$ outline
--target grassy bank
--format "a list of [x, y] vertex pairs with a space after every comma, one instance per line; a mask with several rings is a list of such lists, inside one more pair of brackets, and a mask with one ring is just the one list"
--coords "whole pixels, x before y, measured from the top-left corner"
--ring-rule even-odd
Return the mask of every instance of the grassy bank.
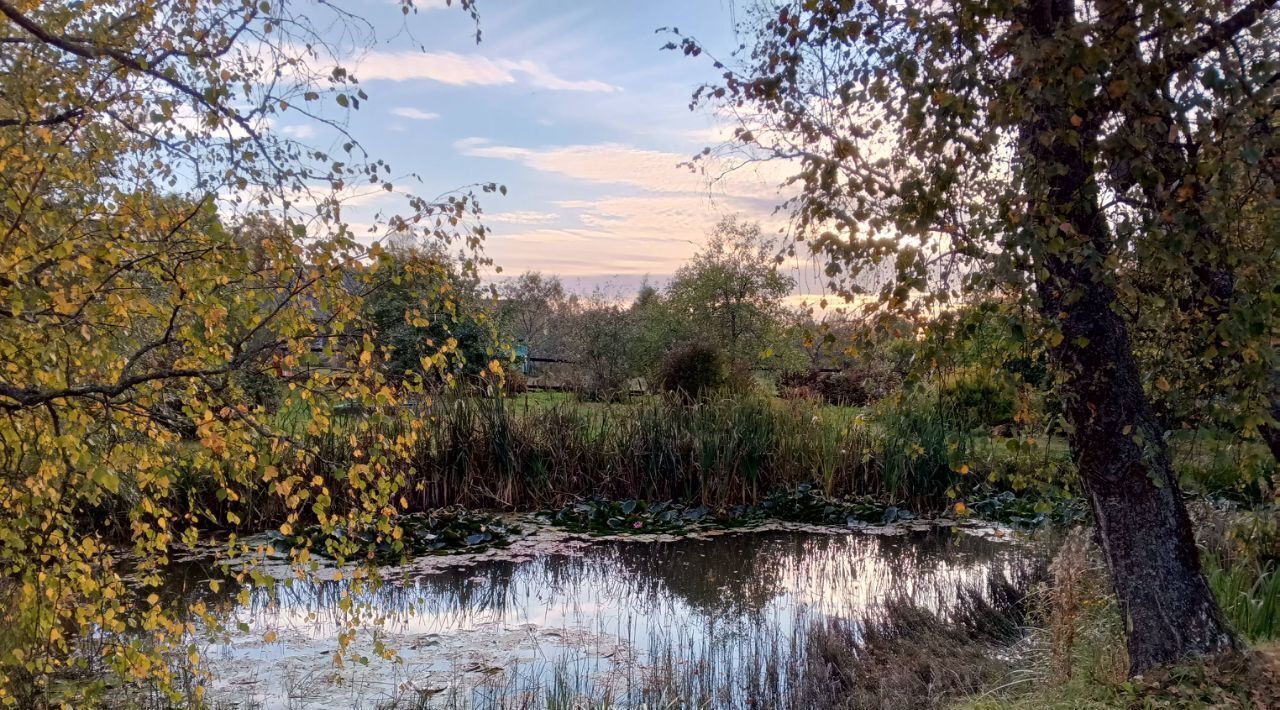
[[[435, 398], [391, 411], [349, 411], [314, 427], [304, 407], [283, 406], [275, 415], [279, 427], [296, 435], [293, 456], [265, 450], [254, 455], [278, 461], [282, 479], [295, 481], [290, 491], [277, 485], [240, 488], [231, 493], [206, 471], [179, 474], [170, 490], [176, 506], [202, 527], [226, 528], [229, 514], [241, 531], [279, 526], [287, 511], [282, 499], [302, 489], [312, 496], [326, 495], [332, 510], [340, 514], [363, 499], [346, 474], [384, 441], [402, 442], [392, 460], [380, 460], [389, 475], [363, 485], [385, 486], [404, 512], [424, 512], [447, 506], [503, 510], [556, 509], [583, 499], [669, 501], [719, 510], [760, 503], [772, 495], [810, 485], [827, 498], [870, 497], [885, 505], [932, 513], [961, 503], [974, 514], [995, 519], [1029, 520], [1054, 513], [1054, 506], [1077, 496], [1065, 437], [1042, 424], [1039, 429], [973, 426], [972, 417], [932, 396], [889, 398], [872, 407], [840, 407], [760, 395], [721, 397], [692, 403], [648, 395], [617, 403], [584, 403], [565, 393], [504, 398]], [[1257, 502], [1270, 495], [1270, 472], [1258, 467], [1253, 449], [1197, 432], [1173, 438], [1175, 456], [1189, 490]], [[94, 521], [111, 520], [114, 530], [129, 530], [128, 512], [139, 504], [127, 480], [93, 515]]]
[[[809, 484], [828, 497], [864, 496], [920, 511], [933, 511], [1015, 490], [1062, 491], [1068, 466], [1061, 446], [1010, 446], [959, 426], [952, 414], [930, 407], [883, 406], [868, 410], [830, 407], [807, 401], [759, 397], [720, 398], [693, 403], [658, 397], [639, 398], [631, 403], [585, 405], [567, 398], [439, 399], [392, 412], [348, 412], [316, 435], [300, 435], [311, 455], [290, 470], [302, 480], [320, 482], [331, 492], [344, 489], [344, 475], [376, 441], [406, 441], [404, 457], [388, 463], [405, 511], [425, 511], [451, 505], [500, 510], [554, 509], [584, 498], [678, 502], [718, 509], [759, 503], [771, 494]], [[271, 490], [245, 490], [236, 501], [213, 499], [195, 490], [197, 502], [223, 520], [231, 508], [245, 527], [276, 525], [282, 512]], [[293, 424], [305, 433], [305, 420]]]
[[1280, 703], [1280, 618], [1280, 512], [1271, 509], [1243, 512], [1193, 507], [1206, 576], [1226, 616], [1245, 644], [1244, 652], [1150, 672], [1140, 679], [1128, 679], [1122, 620], [1109, 588], [1105, 567], [1082, 529], [1062, 547], [1050, 568], [1053, 576], [1034, 592], [1025, 642], [1002, 676], [958, 705], [967, 710], [1070, 708], [1271, 708]]

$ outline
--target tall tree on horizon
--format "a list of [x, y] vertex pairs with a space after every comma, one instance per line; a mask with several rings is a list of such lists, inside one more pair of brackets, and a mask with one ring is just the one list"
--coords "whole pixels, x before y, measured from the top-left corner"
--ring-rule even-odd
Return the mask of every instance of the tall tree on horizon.
[[687, 320], [687, 328], [725, 351], [740, 363], [755, 366], [771, 358], [784, 312], [782, 301], [793, 289], [795, 281], [777, 269], [778, 248], [758, 224], [731, 216], [720, 220], [710, 233], [706, 245], [687, 263], [678, 268], [666, 289], [667, 303], [677, 316]]

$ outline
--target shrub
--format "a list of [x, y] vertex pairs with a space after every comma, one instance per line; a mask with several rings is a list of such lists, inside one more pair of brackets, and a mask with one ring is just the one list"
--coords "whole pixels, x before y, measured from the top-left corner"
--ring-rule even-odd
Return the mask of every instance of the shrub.
[[232, 380], [242, 391], [248, 401], [263, 408], [267, 411], [274, 412], [281, 402], [283, 388], [281, 382], [272, 374], [268, 371], [260, 369], [246, 369], [235, 371], [232, 375]]
[[812, 371], [784, 374], [779, 383], [780, 394], [785, 398], [817, 398], [828, 404], [839, 406], [865, 406], [876, 402], [894, 392], [900, 384], [900, 378], [887, 362], [877, 360], [857, 363], [837, 372]]
[[939, 384], [938, 394], [943, 408], [952, 412], [958, 425], [965, 428], [1005, 426], [1014, 423], [1019, 407], [1018, 392], [1015, 386], [992, 371], [980, 368], [966, 368], [943, 378]]
[[510, 395], [517, 395], [526, 393], [528, 390], [528, 377], [519, 369], [514, 367], [505, 371], [503, 385], [505, 394]]
[[906, 377], [911, 371], [916, 362], [920, 345], [911, 337], [899, 337], [884, 343], [876, 349], [877, 360], [883, 363], [895, 374], [900, 378]]
[[580, 402], [599, 403], [616, 403], [625, 401], [628, 392], [626, 379], [620, 376], [609, 376], [589, 375], [576, 383], [572, 389]]
[[870, 361], [860, 363], [845, 369], [820, 381], [820, 391], [824, 399], [829, 403], [850, 406], [863, 406], [871, 404], [891, 394], [899, 386], [900, 381], [897, 375], [888, 364], [882, 361]]
[[720, 391], [736, 396], [746, 396], [758, 393], [760, 385], [755, 375], [747, 363], [740, 361], [734, 361], [728, 365], [724, 380], [719, 388]]
[[716, 347], [705, 343], [689, 342], [674, 348], [665, 355], [660, 365], [657, 381], [660, 389], [665, 392], [679, 393], [687, 397], [696, 398], [704, 397], [725, 385], [729, 377], [729, 367], [723, 352]]

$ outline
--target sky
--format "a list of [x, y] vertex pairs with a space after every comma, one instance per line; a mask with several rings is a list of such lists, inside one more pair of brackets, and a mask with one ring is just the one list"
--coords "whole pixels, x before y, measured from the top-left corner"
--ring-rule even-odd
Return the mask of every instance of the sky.
[[[475, 25], [465, 13], [438, 0], [418, 0], [419, 14], [403, 17], [397, 0], [360, 0], [351, 10], [371, 22], [378, 41], [347, 60], [370, 98], [351, 116], [350, 131], [375, 156], [387, 158], [398, 175], [416, 174], [422, 185], [410, 185], [422, 195], [434, 195], [466, 185], [493, 181], [507, 186], [507, 196], [484, 195], [485, 224], [491, 231], [484, 249], [508, 277], [530, 269], [560, 275], [573, 290], [633, 291], [643, 279], [659, 285], [698, 250], [714, 223], [729, 213], [757, 220], [773, 232], [786, 222], [773, 211], [780, 201], [781, 166], [752, 167], [714, 181], [679, 164], [730, 135], [733, 126], [707, 109], [689, 110], [690, 96], [699, 83], [717, 78], [710, 61], [660, 49], [672, 36], [654, 30], [673, 26], [698, 38], [714, 55], [727, 57], [740, 42], [732, 21], [747, 3], [728, 0], [478, 0], [482, 41], [475, 43]], [[312, 126], [283, 122], [279, 130], [307, 139]], [[810, 270], [798, 269], [799, 292], [810, 290]]]

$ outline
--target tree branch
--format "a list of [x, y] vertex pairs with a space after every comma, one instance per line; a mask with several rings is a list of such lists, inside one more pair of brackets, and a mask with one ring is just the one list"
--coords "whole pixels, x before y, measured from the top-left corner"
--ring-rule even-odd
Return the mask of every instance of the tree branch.
[[1278, 0], [1253, 0], [1228, 19], [1212, 26], [1193, 42], [1167, 57], [1160, 63], [1161, 75], [1164, 80], [1188, 67], [1192, 62], [1217, 49], [1258, 20], [1264, 12], [1276, 5]]
[[52, 34], [20, 12], [8, 0], [0, 0], [0, 13], [41, 41], [73, 55], [88, 59], [110, 59], [127, 68], [158, 80], [195, 100], [200, 105], [205, 107], [237, 124], [266, 155], [266, 149], [257, 130], [241, 114], [228, 108], [209, 101], [203, 93], [176, 78], [154, 68], [120, 51], [78, 42]]
[[84, 110], [80, 108], [72, 108], [57, 114], [41, 119], [0, 119], [0, 128], [19, 126], [50, 126], [67, 122], [84, 114]]

